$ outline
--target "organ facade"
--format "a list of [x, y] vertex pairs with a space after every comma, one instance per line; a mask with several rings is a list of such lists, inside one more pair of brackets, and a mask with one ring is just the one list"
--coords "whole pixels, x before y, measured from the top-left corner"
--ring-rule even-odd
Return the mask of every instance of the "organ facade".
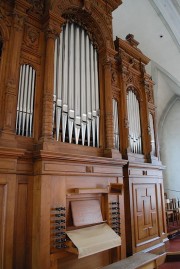
[[[163, 182], [162, 173], [163, 167], [159, 159], [154, 100], [153, 95], [153, 81], [144, 69], [150, 60], [138, 48], [138, 43], [132, 34], [127, 35], [126, 40], [118, 38], [113, 42], [112, 29], [112, 12], [121, 4], [121, 0], [81, 0], [52, 0], [46, 1], [2, 0], [0, 4], [0, 199], [0, 264], [2, 268], [52, 269], [99, 268], [120, 260], [140, 251], [151, 249], [154, 253], [163, 252], [166, 235]], [[86, 239], [84, 244], [82, 238]]]

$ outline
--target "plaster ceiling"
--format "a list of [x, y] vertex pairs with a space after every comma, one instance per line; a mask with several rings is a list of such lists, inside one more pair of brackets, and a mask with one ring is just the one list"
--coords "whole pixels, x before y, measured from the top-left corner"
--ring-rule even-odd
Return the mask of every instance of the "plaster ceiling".
[[151, 63], [150, 67], [156, 68], [165, 75], [168, 83], [175, 84], [174, 93], [180, 95], [180, 24], [180, 0], [124, 0], [122, 4], [113, 13], [113, 30], [114, 40], [116, 36], [125, 39], [126, 35], [130, 33], [133, 34], [135, 39], [140, 43], [138, 47], [143, 53], [151, 59]]

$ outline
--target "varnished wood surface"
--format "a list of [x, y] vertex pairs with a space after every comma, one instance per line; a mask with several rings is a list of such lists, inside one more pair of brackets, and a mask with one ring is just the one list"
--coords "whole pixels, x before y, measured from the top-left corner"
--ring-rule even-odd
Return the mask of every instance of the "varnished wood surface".
[[[163, 242], [166, 232], [163, 198], [162, 166], [159, 160], [158, 149], [155, 156], [151, 155], [150, 137], [148, 131], [148, 113], [151, 112], [155, 123], [155, 109], [153, 93], [153, 82], [150, 77], [145, 71], [145, 66], [149, 60], [137, 47], [138, 43], [132, 36], [127, 41], [119, 39], [113, 42], [111, 14], [113, 10], [119, 6], [122, 1], [98, 1], [60, 0], [50, 1], [49, 5], [44, 5], [43, 0], [38, 6], [36, 1], [29, 1], [19, 0], [12, 1], [1, 0], [0, 5], [0, 31], [3, 43], [3, 48], [0, 63], [0, 266], [4, 269], [25, 269], [96, 269], [117, 261], [126, 257], [126, 244], [128, 253], [134, 253]], [[96, 148], [64, 143], [55, 139], [52, 131], [53, 121], [54, 45], [55, 40], [67, 18], [83, 25], [97, 45], [99, 58], [100, 118], [100, 147]], [[120, 232], [122, 243], [120, 247], [79, 260], [76, 256], [68, 253], [63, 249], [56, 249], [52, 244], [52, 235], [54, 227], [52, 223], [54, 208], [61, 206], [66, 207], [66, 217], [65, 230], [74, 227], [72, 218], [71, 201], [84, 201], [97, 199], [100, 204], [103, 219], [112, 227], [112, 203], [119, 205], [120, 217]], [[15, 134], [17, 101], [18, 97], [19, 72], [21, 64], [29, 64], [35, 69], [36, 75], [33, 138], [23, 137]], [[128, 86], [135, 86], [140, 103], [140, 110], [142, 126], [143, 153], [138, 155], [130, 153], [128, 137], [128, 115], [126, 100]], [[120, 139], [120, 150], [114, 150], [112, 98], [117, 100], [119, 111]], [[75, 189], [81, 190], [94, 189], [98, 192], [81, 191], [75, 192]]]

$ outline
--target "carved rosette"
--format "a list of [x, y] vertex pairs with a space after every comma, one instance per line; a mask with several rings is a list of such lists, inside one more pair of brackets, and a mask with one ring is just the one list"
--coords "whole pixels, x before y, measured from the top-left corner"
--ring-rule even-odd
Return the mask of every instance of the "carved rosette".
[[33, 49], [37, 49], [39, 47], [39, 43], [40, 33], [36, 28], [28, 25], [26, 25], [25, 28], [24, 38], [24, 42], [26, 46], [31, 48]]

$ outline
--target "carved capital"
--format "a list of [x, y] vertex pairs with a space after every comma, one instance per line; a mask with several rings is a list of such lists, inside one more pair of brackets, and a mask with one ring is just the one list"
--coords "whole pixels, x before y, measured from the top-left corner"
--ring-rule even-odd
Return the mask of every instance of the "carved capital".
[[0, 8], [0, 24], [2, 21], [2, 25], [3, 23], [8, 27], [10, 27], [11, 23], [10, 22], [10, 17], [5, 10], [1, 7]]
[[54, 28], [50, 25], [46, 28], [45, 33], [45, 35], [46, 39], [50, 39], [48, 38], [55, 39], [56, 38], [58, 34], [55, 28]]
[[121, 72], [123, 81], [126, 81], [129, 73], [127, 69], [123, 66], [122, 65]]
[[111, 79], [112, 84], [116, 86], [118, 85], [118, 73], [114, 70], [112, 70], [112, 74]]
[[23, 31], [25, 16], [21, 14], [17, 13], [19, 12], [14, 11], [13, 16], [13, 25], [16, 31], [20, 32]]
[[44, 24], [44, 30], [46, 38], [52, 38], [54, 39], [59, 35], [61, 31], [61, 27], [63, 20], [59, 19], [57, 19], [57, 17], [53, 15], [55, 14], [50, 14], [49, 14], [47, 19], [46, 17], [46, 20]]

